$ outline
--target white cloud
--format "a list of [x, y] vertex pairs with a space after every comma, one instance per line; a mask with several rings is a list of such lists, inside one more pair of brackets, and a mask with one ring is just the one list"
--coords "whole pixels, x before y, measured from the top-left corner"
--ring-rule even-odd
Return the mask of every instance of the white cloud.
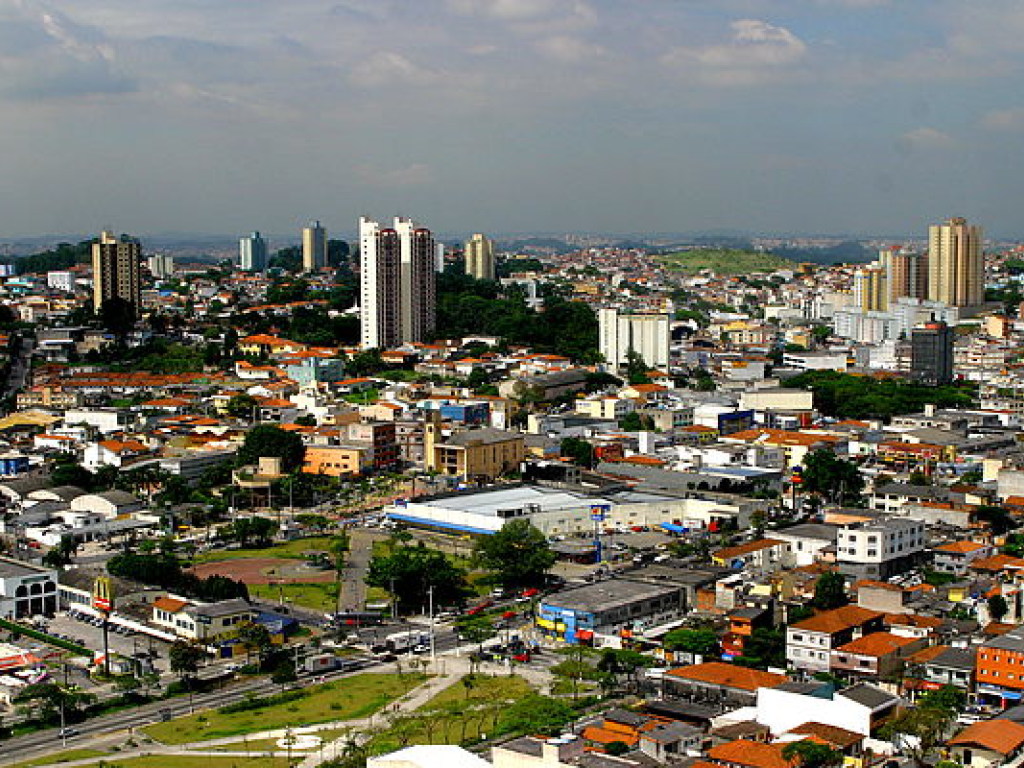
[[359, 166], [355, 169], [358, 176], [364, 184], [376, 187], [397, 188], [425, 185], [431, 182], [433, 176], [429, 167], [422, 163], [414, 163], [404, 167], [385, 170], [366, 165]]
[[897, 141], [897, 149], [903, 153], [910, 153], [916, 151], [929, 152], [946, 150], [955, 146], [956, 142], [950, 135], [930, 127], [920, 127], [903, 133]]
[[419, 66], [402, 54], [391, 51], [380, 51], [353, 67], [349, 79], [352, 84], [360, 87], [369, 88], [402, 85], [425, 85], [437, 81], [437, 75], [429, 69]]
[[537, 50], [548, 58], [565, 63], [577, 63], [583, 61], [591, 61], [604, 55], [606, 51], [603, 47], [578, 38], [564, 35], [558, 35], [541, 40], [536, 45]]
[[731, 23], [732, 37], [726, 43], [704, 46], [684, 46], [673, 48], [661, 57], [662, 63], [679, 71], [722, 85], [745, 85], [754, 84], [775, 78], [780, 70], [792, 67], [805, 58], [807, 45], [788, 29], [755, 19], [741, 19]]
[[1024, 130], [1024, 107], [1011, 108], [991, 111], [984, 115], [981, 120], [981, 124], [984, 128], [995, 131], [1019, 131]]

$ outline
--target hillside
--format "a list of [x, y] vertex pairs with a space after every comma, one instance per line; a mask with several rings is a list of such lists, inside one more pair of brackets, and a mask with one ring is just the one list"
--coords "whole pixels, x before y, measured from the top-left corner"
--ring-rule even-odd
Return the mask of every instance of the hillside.
[[658, 255], [654, 257], [670, 269], [690, 273], [695, 273], [706, 269], [724, 275], [759, 273], [769, 273], [779, 269], [796, 268], [796, 263], [769, 253], [729, 249], [699, 249]]

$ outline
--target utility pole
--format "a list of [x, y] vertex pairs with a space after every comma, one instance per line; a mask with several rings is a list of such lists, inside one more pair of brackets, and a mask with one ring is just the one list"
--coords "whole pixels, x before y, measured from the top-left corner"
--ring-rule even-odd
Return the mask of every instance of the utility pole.
[[429, 622], [430, 644], [430, 653], [431, 661], [436, 667], [435, 636], [433, 599], [434, 591], [434, 586], [431, 584], [428, 588]]

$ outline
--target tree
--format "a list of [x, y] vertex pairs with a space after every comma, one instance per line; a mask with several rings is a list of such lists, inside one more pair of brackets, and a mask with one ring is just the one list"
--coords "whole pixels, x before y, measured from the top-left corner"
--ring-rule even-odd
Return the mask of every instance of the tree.
[[247, 659], [252, 651], [257, 652], [257, 661], [261, 666], [265, 654], [272, 644], [270, 632], [265, 625], [250, 621], [243, 621], [237, 625], [237, 636], [241, 644], [246, 648]]
[[242, 548], [252, 542], [258, 547], [265, 547], [271, 545], [273, 534], [278, 530], [278, 523], [268, 518], [256, 516], [244, 518], [237, 518], [226, 528], [225, 533], [236, 540]]
[[179, 676], [183, 681], [196, 676], [198, 673], [199, 665], [205, 656], [205, 652], [199, 644], [178, 640], [171, 645], [168, 652], [168, 657], [171, 671]]
[[785, 631], [760, 627], [753, 630], [752, 635], [744, 641], [742, 655], [733, 661], [739, 665], [764, 669], [770, 667], [784, 668], [786, 664], [786, 644]]
[[454, 564], [450, 558], [442, 552], [428, 548], [421, 542], [415, 546], [399, 545], [388, 555], [376, 555], [370, 561], [365, 580], [368, 585], [388, 590], [401, 610], [411, 609], [426, 610], [429, 598], [429, 591], [432, 586], [434, 605], [455, 604], [461, 597], [465, 587], [465, 572]]
[[605, 752], [610, 755], [615, 756], [621, 756], [627, 754], [630, 750], [629, 745], [622, 741], [613, 741], [605, 744]]
[[581, 685], [585, 680], [599, 680], [603, 674], [598, 668], [587, 659], [584, 647], [579, 645], [574, 645], [563, 648], [558, 651], [565, 659], [549, 668], [551, 674], [569, 683], [574, 701], [578, 699]]
[[926, 766], [928, 757], [937, 746], [944, 743], [947, 731], [957, 716], [941, 707], [920, 706], [905, 710], [882, 727], [881, 735], [893, 743], [920, 766]]
[[73, 559], [79, 548], [79, 544], [73, 536], [67, 535], [63, 535], [57, 545], [50, 549], [43, 558], [43, 564], [49, 567], [56, 568], [62, 568], [70, 563]]
[[572, 437], [562, 438], [560, 445], [560, 455], [569, 458], [576, 464], [586, 469], [591, 469], [595, 464], [594, 450], [592, 444], [579, 438]]
[[833, 503], [856, 505], [862, 503], [862, 493], [864, 486], [864, 479], [856, 465], [851, 462], [838, 458], [832, 450], [823, 448], [814, 451], [806, 456], [802, 476], [803, 482], [802, 489], [810, 493], [817, 493]]
[[543, 583], [545, 575], [555, 562], [557, 556], [552, 551], [545, 535], [524, 518], [507, 521], [499, 531], [478, 541], [474, 549], [474, 555], [478, 564], [491, 573], [498, 583], [507, 588], [535, 586]]
[[261, 457], [277, 457], [281, 459], [281, 471], [286, 474], [301, 467], [305, 453], [305, 447], [298, 433], [290, 432], [273, 425], [259, 425], [250, 430], [247, 434], [244, 442], [237, 455], [239, 465], [256, 464]]
[[650, 382], [648, 375], [649, 368], [642, 355], [630, 348], [627, 352], [627, 360], [625, 368], [627, 383], [630, 385], [645, 384]]
[[498, 721], [498, 732], [503, 733], [538, 734], [543, 735], [556, 735], [560, 733], [565, 724], [573, 720], [576, 714], [574, 709], [564, 701], [536, 694], [530, 694], [520, 699], [503, 710]]
[[815, 583], [814, 597], [811, 602], [814, 607], [823, 610], [833, 609], [847, 604], [848, 600], [845, 588], [845, 576], [837, 572], [828, 572], [821, 574]]
[[782, 757], [789, 762], [795, 762], [803, 768], [826, 768], [843, 762], [843, 755], [840, 751], [833, 748], [828, 745], [805, 739], [787, 744], [782, 748]]
[[1001, 594], [997, 594], [989, 597], [987, 601], [988, 610], [991, 617], [994, 621], [999, 622], [1005, 617], [1009, 610], [1008, 604], [1005, 598]]
[[718, 636], [712, 629], [677, 629], [669, 632], [665, 635], [663, 643], [666, 649], [705, 656], [713, 656], [718, 654], [720, 649]]
[[232, 396], [228, 401], [226, 408], [228, 414], [237, 418], [252, 418], [256, 407], [258, 403], [255, 397], [245, 393], [241, 393]]

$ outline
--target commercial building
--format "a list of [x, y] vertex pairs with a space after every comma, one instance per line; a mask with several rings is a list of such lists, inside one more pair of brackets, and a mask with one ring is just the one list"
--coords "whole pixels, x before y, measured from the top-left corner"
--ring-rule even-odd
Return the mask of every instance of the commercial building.
[[1010, 702], [1020, 702], [1024, 693], [1024, 626], [1018, 626], [1006, 633], [986, 641], [978, 648], [976, 660], [976, 692], [979, 698], [987, 702], [995, 700], [1004, 707]]
[[248, 236], [239, 239], [239, 265], [241, 270], [255, 272], [264, 272], [267, 267], [267, 245], [259, 231], [255, 231]]
[[952, 306], [963, 307], [973, 307], [982, 305], [984, 301], [983, 233], [980, 227], [968, 224], [964, 218], [951, 218], [944, 223], [929, 227], [928, 276], [927, 299]]
[[922, 383], [936, 386], [950, 383], [953, 378], [953, 329], [942, 321], [926, 323], [924, 327], [913, 329], [911, 339], [911, 373], [913, 378]]
[[36, 566], [12, 558], [0, 557], [0, 616], [9, 619], [18, 619], [40, 614], [51, 614], [57, 610], [58, 583], [56, 570]]
[[396, 217], [392, 228], [383, 227], [376, 221], [361, 216], [359, 224], [361, 271], [360, 276], [361, 344], [363, 348], [388, 349], [404, 343], [429, 341], [436, 324], [436, 251], [432, 232], [408, 219]]
[[304, 272], [312, 272], [327, 266], [327, 231], [317, 219], [302, 230], [302, 264]]
[[543, 599], [537, 610], [536, 626], [542, 635], [566, 643], [592, 643], [596, 635], [618, 636], [623, 630], [630, 632], [681, 618], [686, 612], [681, 586], [673, 584], [660, 584], [628, 579], [614, 579], [559, 592]]
[[464, 253], [466, 274], [480, 280], [496, 280], [493, 242], [483, 234], [476, 233], [465, 244]]
[[490, 428], [472, 429], [457, 433], [447, 438], [441, 437], [439, 427], [436, 423], [428, 423], [425, 428], [424, 455], [427, 470], [464, 478], [468, 481], [492, 481], [499, 476], [518, 468], [525, 457], [525, 439], [522, 434]]
[[915, 520], [889, 518], [871, 523], [852, 524], [841, 527], [837, 534], [837, 551], [836, 560], [839, 571], [855, 579], [884, 580], [907, 570], [920, 560], [925, 549], [925, 523]]
[[140, 273], [141, 247], [139, 242], [123, 238], [117, 239], [112, 232], [103, 231], [98, 242], [92, 245], [93, 291], [93, 309], [98, 312], [105, 301], [116, 298], [122, 299], [130, 304], [134, 312], [138, 312], [141, 305], [141, 280]]
[[617, 367], [624, 366], [627, 362], [630, 351], [640, 355], [650, 368], [665, 368], [669, 365], [670, 327], [670, 317], [666, 314], [621, 314], [615, 309], [606, 308], [599, 311], [599, 350], [608, 364]]

